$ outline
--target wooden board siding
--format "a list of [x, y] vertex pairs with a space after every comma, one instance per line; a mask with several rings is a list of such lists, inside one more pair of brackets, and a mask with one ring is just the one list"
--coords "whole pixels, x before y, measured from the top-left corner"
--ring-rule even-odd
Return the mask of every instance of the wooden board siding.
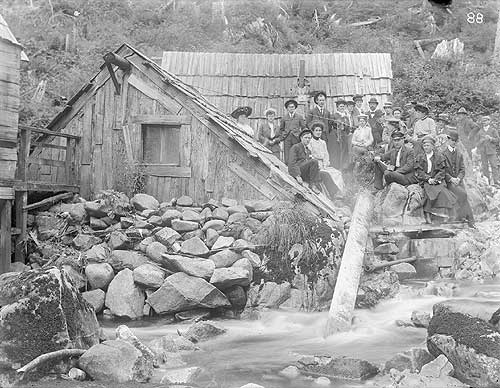
[[7, 40], [0, 39], [0, 143], [0, 180], [14, 180], [16, 172], [17, 152], [18, 115], [20, 103], [19, 92], [21, 51], [20, 47]]

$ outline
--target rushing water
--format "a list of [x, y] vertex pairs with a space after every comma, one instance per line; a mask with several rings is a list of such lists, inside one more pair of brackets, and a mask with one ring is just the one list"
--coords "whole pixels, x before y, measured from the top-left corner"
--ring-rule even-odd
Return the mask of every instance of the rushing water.
[[[290, 381], [279, 376], [278, 372], [298, 359], [300, 354], [349, 356], [367, 360], [380, 365], [397, 353], [414, 347], [425, 346], [426, 329], [396, 326], [395, 320], [409, 321], [413, 310], [431, 312], [433, 304], [450, 298], [431, 296], [417, 296], [417, 289], [422, 287], [422, 282], [405, 285], [396, 298], [382, 302], [376, 308], [369, 310], [356, 310], [355, 324], [350, 332], [333, 335], [327, 339], [322, 338], [328, 312], [314, 313], [296, 312], [280, 310], [264, 312], [259, 321], [231, 320], [220, 321], [220, 324], [228, 329], [228, 333], [216, 339], [200, 344], [202, 351], [193, 353], [184, 359], [191, 366], [201, 366], [206, 371], [200, 378], [200, 385], [223, 388], [235, 388], [250, 382], [263, 385], [267, 388], [277, 388], [294, 387], [300, 388], [319, 387], [311, 381], [305, 380]], [[500, 282], [492, 282], [484, 284], [461, 284], [453, 297], [465, 301], [490, 303], [497, 301], [500, 308]], [[186, 329], [188, 324], [164, 325], [157, 323], [138, 323], [130, 325], [134, 333], [141, 339], [146, 342], [156, 337]], [[342, 388], [364, 386], [358, 382], [335, 381], [332, 386]], [[113, 337], [113, 329], [109, 327], [106, 331], [109, 337]]]

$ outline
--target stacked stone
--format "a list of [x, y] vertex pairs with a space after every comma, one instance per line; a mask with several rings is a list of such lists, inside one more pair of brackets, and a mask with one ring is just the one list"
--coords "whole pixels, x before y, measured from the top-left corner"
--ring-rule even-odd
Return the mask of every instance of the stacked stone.
[[50, 230], [51, 220], [65, 220], [80, 226], [78, 235], [71, 240], [71, 245], [82, 254], [85, 264], [83, 271], [68, 266], [83, 293], [84, 298], [95, 307], [96, 312], [102, 312], [107, 316], [126, 317], [132, 319], [158, 314], [174, 314], [195, 310], [202, 315], [219, 308], [240, 312], [246, 305], [248, 289], [253, 278], [253, 269], [261, 266], [261, 260], [251, 241], [271, 212], [273, 204], [268, 201], [244, 201], [241, 205], [234, 199], [224, 198], [219, 202], [212, 200], [200, 206], [196, 205], [190, 197], [185, 196], [161, 204], [152, 196], [145, 194], [137, 194], [129, 200], [123, 193], [102, 192], [97, 200], [73, 204], [62, 204], [36, 217], [37, 226], [39, 219], [45, 222], [38, 229], [38, 236], [44, 239], [54, 237], [58, 234]]

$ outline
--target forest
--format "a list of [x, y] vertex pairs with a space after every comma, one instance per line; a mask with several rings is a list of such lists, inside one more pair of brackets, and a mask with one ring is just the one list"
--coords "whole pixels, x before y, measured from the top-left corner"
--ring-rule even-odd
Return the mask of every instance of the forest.
[[[291, 53], [352, 52], [389, 52], [392, 56], [394, 102], [423, 101], [435, 111], [451, 113], [463, 105], [475, 114], [494, 113], [498, 108], [498, 91], [499, 69], [492, 62], [498, 14], [494, 0], [456, 0], [447, 8], [425, 0], [223, 0], [2, 0], [0, 11], [23, 46], [31, 62], [23, 67], [21, 92], [22, 100], [20, 119], [22, 123], [40, 126], [46, 125], [65, 103], [100, 67], [103, 55], [126, 41], [152, 58], [159, 58], [164, 50], [219, 52]], [[446, 59], [431, 59], [432, 53], [440, 39], [456, 39], [464, 43], [464, 55]], [[415, 46], [415, 40], [424, 42], [420, 53]]]

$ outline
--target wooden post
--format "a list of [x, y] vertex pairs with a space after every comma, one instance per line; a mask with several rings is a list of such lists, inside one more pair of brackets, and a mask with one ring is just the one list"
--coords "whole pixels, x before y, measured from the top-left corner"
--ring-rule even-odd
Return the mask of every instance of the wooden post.
[[0, 274], [3, 273], [9, 272], [10, 269], [11, 257], [11, 200], [0, 200]]
[[16, 239], [15, 252], [15, 262], [25, 262], [26, 252], [27, 221], [28, 211], [24, 209], [27, 205], [27, 199], [28, 195], [27, 191], [16, 191], [15, 196], [15, 215], [16, 219], [15, 224], [16, 228], [18, 228], [20, 232]]
[[329, 312], [328, 319], [325, 331], [325, 338], [337, 332], [347, 330], [350, 328], [358, 290], [360, 277], [362, 271], [366, 244], [369, 234], [369, 225], [372, 217], [373, 207], [373, 196], [367, 191], [362, 191], [359, 195], [356, 202], [346, 243], [344, 250], [337, 280]]
[[65, 167], [66, 183], [70, 185], [74, 185], [74, 146], [75, 142], [73, 142], [73, 139], [67, 138], [66, 141], [66, 150]]

